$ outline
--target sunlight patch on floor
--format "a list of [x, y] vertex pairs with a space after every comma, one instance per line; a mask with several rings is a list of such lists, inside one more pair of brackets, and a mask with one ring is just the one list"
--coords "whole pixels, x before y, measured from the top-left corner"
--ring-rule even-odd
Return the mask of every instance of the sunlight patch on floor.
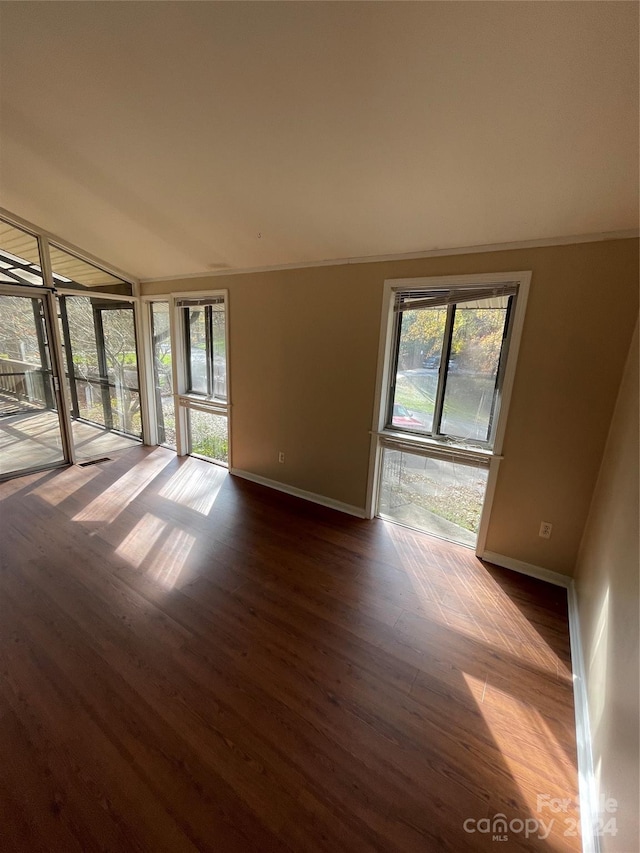
[[206, 516], [210, 512], [227, 475], [227, 470], [210, 464], [204, 469], [200, 460], [189, 458], [181, 464], [180, 469], [171, 478], [158, 494], [164, 498]]
[[156, 542], [167, 526], [168, 523], [149, 513], [146, 513], [140, 520], [116, 549], [115, 553], [135, 568], [139, 567], [150, 552]]
[[[575, 839], [580, 833], [579, 803], [565, 792], [576, 790], [575, 758], [569, 759], [547, 722], [537, 710], [525, 705], [515, 697], [488, 684], [480, 701], [472, 678], [462, 673], [470, 692], [475, 698], [483, 720], [514, 786], [518, 792], [518, 798], [530, 814], [531, 835], [529, 841], [535, 840], [545, 850], [556, 853], [575, 850]], [[515, 814], [503, 814], [510, 809], [502, 805], [492, 817], [512, 818]], [[514, 802], [513, 811], [520, 817], [523, 809]], [[521, 838], [512, 831], [508, 837]]]
[[174, 529], [165, 539], [157, 555], [150, 560], [150, 565], [145, 569], [146, 576], [152, 579], [168, 590], [172, 589], [178, 581], [197, 538], [183, 530]]
[[154, 451], [123, 475], [83, 509], [74, 516], [72, 520], [82, 522], [99, 522], [112, 523], [119, 515], [150, 483], [172, 460], [172, 455], [165, 455], [164, 451]]
[[[487, 644], [543, 671], [555, 674], [566, 672], [566, 666], [500, 585], [480, 564], [461, 565], [460, 560], [446, 560], [446, 552], [440, 551], [434, 559], [430, 558], [428, 536], [387, 523], [384, 534], [391, 540], [400, 559], [402, 569], [411, 582], [422, 608], [429, 619], [474, 640]], [[473, 597], [465, 595], [465, 576], [473, 574], [475, 593]], [[424, 549], [428, 570], [416, 554], [416, 546]], [[474, 557], [461, 546], [460, 551], [463, 559], [475, 561]]]
[[84, 469], [74, 468], [66, 468], [56, 476], [34, 489], [32, 493], [51, 505], [56, 506], [82, 488], [100, 473], [98, 466]]

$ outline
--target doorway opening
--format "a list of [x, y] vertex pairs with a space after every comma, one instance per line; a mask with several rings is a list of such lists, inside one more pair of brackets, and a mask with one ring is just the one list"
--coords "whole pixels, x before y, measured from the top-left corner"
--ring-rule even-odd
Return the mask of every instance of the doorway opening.
[[58, 317], [63, 350], [63, 361], [66, 392], [70, 410], [75, 459], [82, 460], [124, 449], [142, 441], [142, 433], [138, 357], [133, 304], [118, 297], [71, 295], [67, 294], [58, 296]]
[[50, 349], [50, 327], [47, 302], [44, 295], [34, 295], [15, 288], [10, 292], [0, 292], [0, 477], [12, 476], [32, 470], [64, 464], [66, 456], [56, 391], [57, 379], [54, 372]]
[[134, 282], [87, 259], [30, 224], [8, 219], [0, 218], [0, 455], [0, 478], [102, 456], [142, 441], [142, 421], [135, 312]]

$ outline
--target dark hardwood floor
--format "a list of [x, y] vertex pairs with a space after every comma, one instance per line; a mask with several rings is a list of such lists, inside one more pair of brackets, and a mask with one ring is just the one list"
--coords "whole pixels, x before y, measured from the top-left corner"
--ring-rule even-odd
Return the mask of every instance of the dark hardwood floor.
[[[134, 448], [106, 463], [28, 476], [0, 484], [0, 846], [3, 851], [328, 851], [579, 851], [574, 717], [565, 591], [479, 562], [471, 551], [382, 521], [364, 522], [234, 478], [213, 465], [157, 448]], [[503, 836], [498, 813], [511, 823], [506, 841], [494, 841], [488, 828]], [[541, 796], [567, 800], [564, 811], [552, 811]]]

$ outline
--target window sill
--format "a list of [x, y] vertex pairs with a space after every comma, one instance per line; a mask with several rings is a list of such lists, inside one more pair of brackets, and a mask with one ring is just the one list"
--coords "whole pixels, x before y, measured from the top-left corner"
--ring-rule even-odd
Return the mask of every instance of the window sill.
[[386, 439], [391, 444], [395, 443], [406, 446], [410, 445], [420, 450], [437, 452], [446, 454], [448, 452], [452, 455], [467, 455], [471, 457], [489, 460], [494, 459], [503, 459], [501, 455], [495, 454], [491, 449], [471, 444], [467, 444], [450, 441], [441, 441], [425, 436], [398, 430], [386, 429], [371, 433], [382, 440]]
[[177, 394], [178, 405], [189, 408], [201, 408], [226, 414], [230, 407], [228, 401], [213, 397], [208, 397], [205, 395], [191, 393]]

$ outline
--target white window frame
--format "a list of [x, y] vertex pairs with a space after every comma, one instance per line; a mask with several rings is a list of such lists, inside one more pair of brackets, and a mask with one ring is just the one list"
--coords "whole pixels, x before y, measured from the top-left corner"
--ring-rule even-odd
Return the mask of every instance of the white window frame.
[[145, 395], [145, 411], [148, 428], [148, 439], [146, 443], [152, 446], [159, 446], [157, 415], [155, 405], [155, 392], [154, 361], [151, 316], [151, 304], [155, 302], [167, 303], [168, 307], [170, 331], [170, 338], [172, 350], [172, 378], [174, 403], [177, 420], [178, 414], [178, 407], [176, 389], [177, 368], [174, 353], [175, 340], [173, 300], [171, 294], [139, 296], [140, 304], [139, 317], [145, 357], [144, 368], [144, 380], [147, 391]]
[[[201, 290], [148, 295], [140, 297], [145, 309], [141, 312], [146, 355], [146, 382], [150, 390], [154, 387], [153, 366], [153, 345], [151, 333], [150, 304], [154, 302], [168, 302], [171, 334], [174, 400], [176, 423], [176, 451], [178, 456], [190, 455], [188, 423], [188, 410], [192, 409], [225, 416], [227, 420], [228, 440], [228, 466], [215, 462], [223, 467], [232, 468], [231, 413], [231, 383], [229, 349], [229, 301], [228, 290]], [[178, 305], [179, 301], [187, 299], [203, 299], [220, 297], [224, 298], [225, 314], [225, 338], [227, 399], [209, 398], [187, 391], [187, 368], [185, 356], [186, 350], [182, 308]], [[152, 443], [158, 444], [158, 434], [154, 395], [150, 393], [147, 396], [147, 416], [149, 420]]]
[[[178, 455], [185, 455], [190, 453], [188, 425], [188, 409], [194, 409], [214, 414], [223, 415], [227, 418], [228, 442], [228, 462], [226, 467], [231, 468], [232, 449], [231, 444], [231, 388], [229, 368], [229, 308], [228, 289], [215, 290], [172, 293], [174, 309], [174, 328], [176, 335], [176, 378], [177, 399], [176, 418]], [[177, 305], [178, 300], [191, 299], [205, 299], [223, 296], [225, 308], [225, 348], [227, 363], [227, 401], [216, 398], [208, 398], [187, 391], [186, 343], [182, 318], [182, 308]]]
[[[375, 402], [371, 436], [369, 471], [365, 511], [367, 519], [375, 516], [379, 497], [383, 443], [396, 438], [407, 449], [422, 455], [457, 456], [464, 455], [486, 464], [489, 459], [489, 472], [475, 551], [480, 557], [484, 554], [492, 504], [501, 460], [508, 413], [513, 387], [532, 271], [519, 271], [457, 276], [408, 278], [385, 280], [382, 310], [375, 394]], [[513, 314], [507, 358], [501, 389], [501, 397], [492, 449], [460, 447], [429, 437], [406, 433], [387, 428], [386, 423], [392, 369], [395, 314], [394, 309], [396, 291], [417, 290], [453, 290], [474, 285], [506, 284], [513, 283], [517, 288], [516, 306]]]

